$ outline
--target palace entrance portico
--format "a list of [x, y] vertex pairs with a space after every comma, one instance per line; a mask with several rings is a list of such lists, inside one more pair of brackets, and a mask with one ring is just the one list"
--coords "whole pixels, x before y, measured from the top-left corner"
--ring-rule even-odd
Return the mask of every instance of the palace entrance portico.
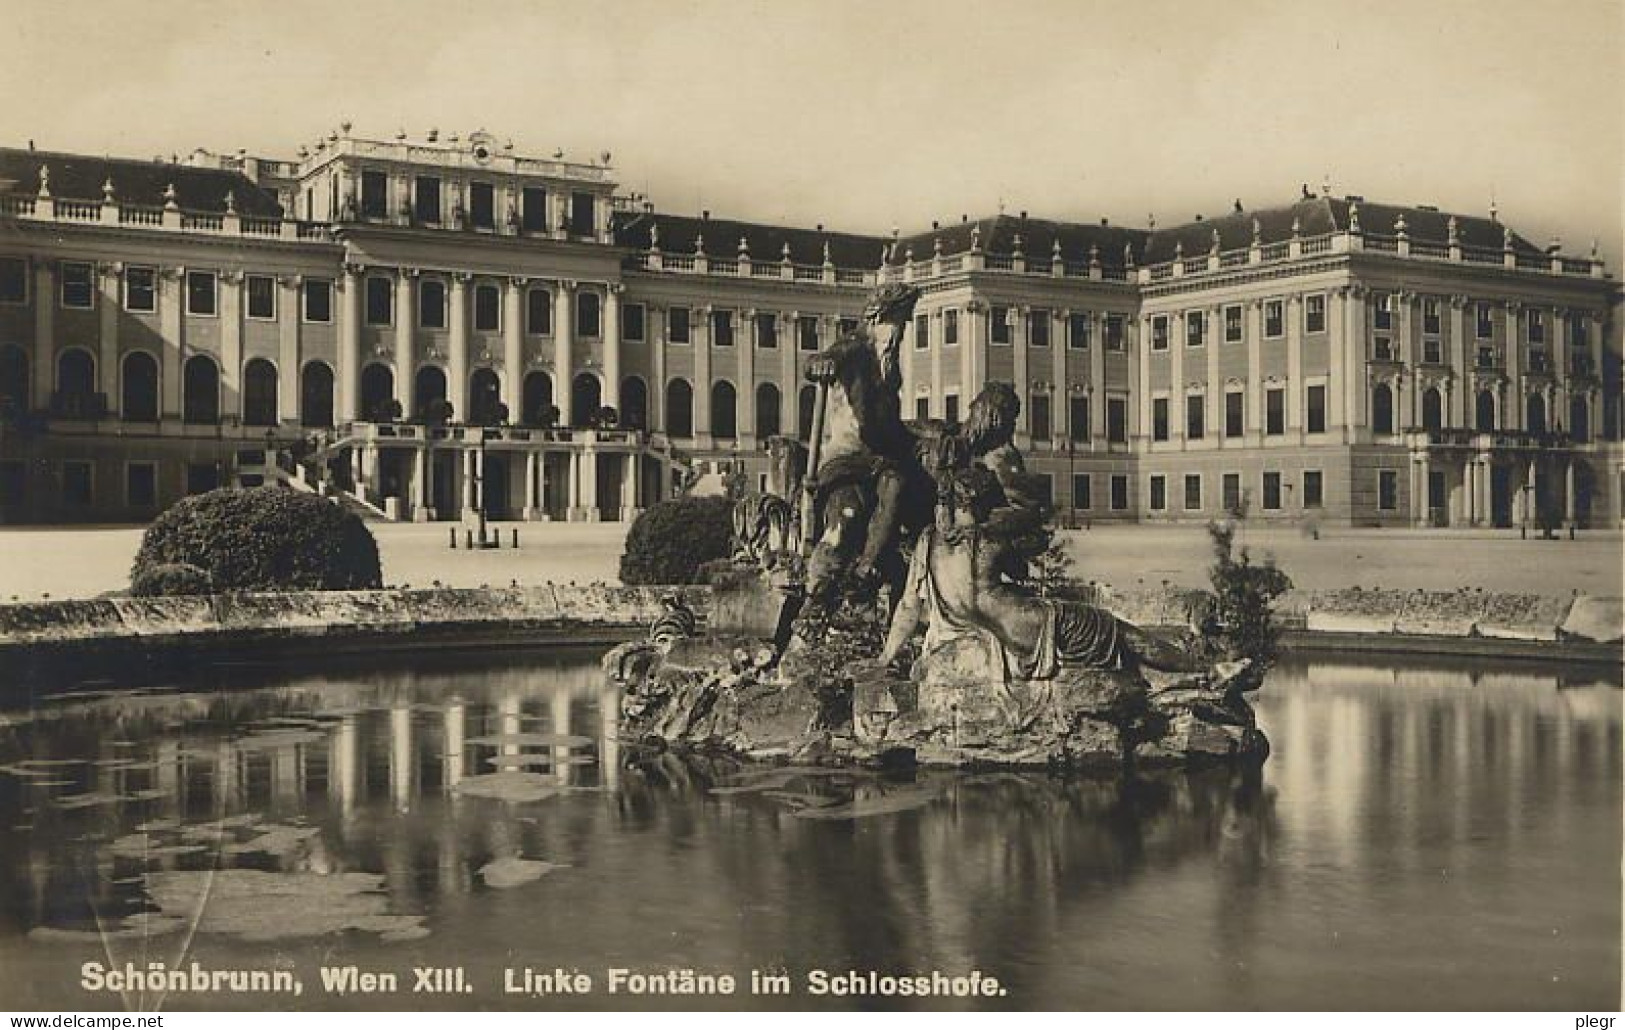
[[1410, 522], [1415, 527], [1536, 527], [1546, 522], [1555, 528], [1585, 525], [1590, 517], [1593, 473], [1565, 435], [1550, 433], [1434, 429], [1414, 431], [1407, 436], [1410, 458]]

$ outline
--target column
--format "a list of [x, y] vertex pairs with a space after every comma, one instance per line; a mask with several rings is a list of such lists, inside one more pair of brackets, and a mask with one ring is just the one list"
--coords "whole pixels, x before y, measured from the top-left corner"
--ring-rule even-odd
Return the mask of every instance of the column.
[[[667, 320], [665, 307], [650, 305], [646, 307], [646, 334], [649, 341], [651, 368], [651, 380], [648, 391], [649, 417], [649, 428], [651, 432], [664, 433], [666, 429], [664, 405], [666, 381]], [[793, 372], [789, 381], [795, 383]]]
[[1091, 446], [1104, 445], [1107, 423], [1104, 367], [1105, 361], [1105, 317], [1097, 318], [1091, 313], [1085, 313], [1085, 318], [1089, 324], [1089, 378], [1090, 432]]
[[799, 410], [799, 384], [798, 370], [799, 336], [799, 311], [779, 312], [780, 327], [781, 370], [779, 387], [781, 391], [780, 410], [780, 432], [793, 438], [797, 433], [796, 421]]
[[343, 269], [339, 309], [340, 324], [338, 334], [338, 409], [335, 420], [342, 422], [359, 417], [360, 314], [360, 274], [363, 266], [347, 262]]
[[1016, 433], [1016, 445], [1023, 451], [1031, 449], [1031, 400], [1032, 386], [1028, 369], [1031, 308], [1024, 304], [1007, 309], [1007, 315], [1013, 323], [1010, 327], [1014, 385], [1021, 403]]
[[1527, 459], [1522, 513], [1523, 523], [1531, 525], [1536, 521], [1537, 512], [1536, 495], [1537, 468], [1535, 458], [1532, 456]]
[[1348, 410], [1346, 404], [1345, 380], [1350, 375], [1345, 342], [1348, 331], [1348, 307], [1343, 301], [1349, 287], [1344, 286], [1334, 289], [1327, 304], [1328, 338], [1327, 431], [1329, 440], [1333, 442], [1347, 442]]
[[470, 415], [469, 364], [469, 328], [467, 291], [471, 277], [468, 273], [456, 272], [451, 275], [448, 318], [449, 338], [448, 381], [448, 398], [454, 409], [454, 420], [466, 422]]
[[243, 318], [242, 301], [243, 275], [236, 271], [222, 271], [219, 276], [220, 361], [221, 377], [221, 413], [224, 418], [241, 415], [241, 373], [243, 362]]
[[1302, 343], [1303, 299], [1298, 294], [1287, 297], [1286, 309], [1287, 387], [1287, 428], [1289, 437], [1301, 445], [1303, 438], [1304, 424], [1303, 413], [1305, 393], [1302, 370]]
[[553, 335], [554, 339], [554, 405], [559, 409], [561, 425], [568, 427], [574, 424], [573, 399], [573, 342], [574, 318], [573, 291], [576, 283], [560, 279], [554, 285]]
[[461, 486], [461, 518], [466, 521], [477, 518], [479, 499], [476, 492], [476, 483], [479, 472], [477, 461], [478, 450], [469, 447], [461, 452], [462, 479]]
[[960, 381], [959, 390], [962, 419], [968, 410], [968, 405], [977, 390], [974, 377], [975, 371], [975, 350], [980, 346], [981, 332], [981, 304], [977, 301], [973, 300], [967, 304], [965, 311], [965, 323], [960, 345]]
[[[54, 319], [58, 301], [54, 263], [47, 259], [34, 259], [36, 272], [32, 296], [35, 320], [34, 330], [32, 408], [45, 408], [49, 406], [54, 389], [55, 358]], [[170, 335], [165, 332], [165, 386], [169, 379], [168, 356]]]
[[1458, 294], [1450, 296], [1449, 360], [1452, 371], [1452, 388], [1449, 393], [1449, 409], [1447, 425], [1467, 427], [1472, 425], [1471, 369], [1472, 361], [1468, 353], [1466, 334], [1465, 312], [1467, 297]]
[[413, 454], [413, 468], [412, 477], [413, 489], [411, 509], [411, 517], [414, 522], [428, 521], [430, 515], [429, 508], [430, 500], [432, 496], [428, 488], [428, 473], [429, 463], [426, 448], [416, 448]]
[[614, 407], [619, 415], [621, 411], [621, 358], [620, 295], [625, 287], [619, 283], [608, 283], [606, 287], [603, 301], [602, 340], [604, 385], [603, 390], [604, 404]]
[[118, 373], [119, 353], [118, 325], [121, 306], [121, 288], [120, 266], [116, 264], [99, 265], [99, 307], [100, 323], [98, 368], [98, 389], [106, 396], [108, 415], [116, 417], [119, 412], [119, 377]]
[[567, 481], [567, 498], [566, 521], [580, 521], [582, 517], [580, 511], [580, 483], [581, 475], [579, 466], [582, 455], [580, 451], [572, 447], [568, 454]]
[[[1070, 385], [1068, 380], [1069, 342], [1066, 338], [1067, 322], [1070, 312], [1059, 312], [1060, 322], [1057, 326], [1057, 311], [1046, 311], [1045, 317], [1050, 320], [1050, 342], [1053, 368], [1052, 379], [1052, 448], [1061, 448], [1071, 439], [1070, 422]], [[1064, 496], [1070, 498], [1070, 484], [1066, 484]], [[1057, 495], [1063, 495], [1063, 490], [1057, 490]]]
[[639, 479], [638, 473], [639, 457], [635, 451], [621, 455], [622, 469], [621, 508], [619, 517], [622, 522], [629, 522], [635, 518], [641, 507], [638, 491]]
[[1481, 524], [1485, 526], [1494, 525], [1493, 500], [1493, 461], [1486, 455], [1480, 458], [1477, 480], [1478, 494], [1478, 511]]
[[945, 317], [942, 309], [929, 314], [934, 324], [931, 333], [932, 342], [929, 353], [930, 394], [928, 412], [932, 418], [941, 419], [945, 417], [946, 396], [946, 385], [944, 363], [944, 352], [946, 345], [945, 326]]
[[1521, 306], [1515, 302], [1508, 302], [1505, 307], [1506, 315], [1503, 340], [1509, 402], [1503, 406], [1501, 426], [1515, 430], [1525, 429], [1526, 404], [1522, 354], [1520, 346], [1519, 317]]
[[[160, 417], [166, 419], [178, 419], [182, 411], [181, 357], [184, 344], [184, 289], [185, 269], [180, 267], [162, 268], [159, 273], [159, 315], [162, 352], [160, 367], [161, 400]], [[284, 308], [279, 308], [279, 318], [290, 319], [297, 325], [299, 318], [297, 284]], [[295, 366], [293, 396], [299, 397], [297, 371]]]
[[395, 395], [401, 406], [404, 417], [408, 419], [416, 417], [416, 362], [414, 347], [416, 269], [401, 268], [398, 272], [395, 296], [394, 328], [395, 334]]
[[368, 499], [380, 498], [380, 481], [379, 474], [380, 460], [379, 447], [374, 443], [369, 442], [362, 447], [362, 473], [361, 482], [363, 489], [360, 495]]
[[539, 464], [543, 453], [539, 451], [532, 451], [524, 454], [525, 469], [524, 484], [525, 491], [521, 517], [525, 521], [536, 521], [538, 506]]
[[1576, 519], [1576, 501], [1575, 497], [1576, 485], [1575, 457], [1571, 455], [1565, 462], [1565, 475], [1564, 524], [1565, 528], [1574, 528]]
[[1250, 446], [1261, 446], [1263, 439], [1263, 427], [1264, 401], [1261, 364], [1262, 307], [1258, 300], [1246, 301], [1244, 331], [1246, 339], [1247, 375], [1245, 410], [1246, 437]]
[[1206, 320], [1204, 341], [1206, 349], [1206, 365], [1204, 378], [1205, 404], [1205, 434], [1214, 447], [1219, 447], [1223, 437], [1224, 399], [1225, 389], [1220, 373], [1220, 351], [1223, 339], [1223, 308], [1215, 306], [1206, 310], [1205, 315]]
[[1569, 344], [1567, 338], [1567, 329], [1561, 308], [1553, 307], [1545, 312], [1548, 322], [1549, 344], [1553, 368], [1554, 395], [1553, 408], [1548, 420], [1554, 425], [1559, 423], [1572, 430], [1572, 422], [1569, 409], [1570, 377]]
[[1132, 324], [1136, 326], [1135, 337], [1131, 342], [1131, 358], [1134, 365], [1138, 396], [1136, 424], [1132, 434], [1145, 449], [1149, 449], [1152, 419], [1151, 413], [1152, 405], [1150, 382], [1149, 342], [1151, 337], [1149, 316], [1142, 316]]
[[603, 516], [598, 506], [597, 476], [598, 452], [594, 444], [588, 444], [583, 452], [580, 466], [581, 478], [580, 489], [584, 520], [588, 522], [599, 522]]
[[1180, 313], [1177, 318], [1170, 312], [1169, 319], [1169, 394], [1168, 398], [1169, 414], [1169, 441], [1176, 448], [1183, 448], [1186, 437], [1186, 385], [1184, 369], [1184, 354], [1188, 338], [1187, 313]]
[[509, 277], [503, 286], [503, 364], [502, 387], [503, 403], [507, 407], [510, 422], [518, 423], [523, 421], [526, 413], [522, 412], [522, 384], [524, 373], [523, 338], [523, 292], [527, 280], [521, 277]]
[[1341, 385], [1347, 427], [1346, 440], [1351, 443], [1357, 439], [1361, 428], [1366, 425], [1367, 335], [1365, 321], [1365, 288], [1357, 283], [1349, 287], [1344, 306], [1344, 338], [1341, 343], [1344, 359], [1344, 377]]
[[[742, 310], [738, 315], [742, 322], [734, 329], [738, 364], [737, 389], [737, 436], [742, 450], [754, 450], [756, 423], [755, 388], [756, 310]], [[902, 417], [910, 417], [905, 393]]]
[[696, 309], [690, 328], [693, 351], [693, 403], [694, 435], [696, 446], [702, 449], [712, 446], [711, 427], [711, 318], [712, 308], [708, 305]]

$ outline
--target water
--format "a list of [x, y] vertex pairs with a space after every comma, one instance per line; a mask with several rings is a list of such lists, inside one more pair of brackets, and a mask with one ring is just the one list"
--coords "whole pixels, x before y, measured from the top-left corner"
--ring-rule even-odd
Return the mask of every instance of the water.
[[[750, 969], [788, 970], [799, 992], [787, 999], [739, 996], [674, 1002], [699, 1006], [865, 1006], [880, 1000], [812, 998], [801, 992], [809, 969], [994, 975], [1008, 994], [979, 1002], [948, 998], [935, 1004], [1057, 1008], [1614, 1008], [1620, 992], [1621, 696], [1617, 683], [1457, 662], [1401, 666], [1290, 662], [1273, 672], [1257, 703], [1276, 750], [1259, 781], [1219, 773], [1120, 783], [1006, 774], [923, 774], [910, 782], [828, 775], [753, 780], [736, 770], [641, 756], [616, 743], [593, 652], [538, 657], [401, 659], [304, 673], [239, 668], [133, 694], [10, 698], [0, 744], [0, 1006], [32, 1008], [166, 1007], [628, 1007], [640, 999], [604, 993], [608, 967], [733, 973], [746, 988]], [[80, 964], [154, 961], [295, 972], [302, 996], [84, 993]], [[558, 966], [594, 976], [598, 993], [570, 998], [503, 995], [503, 970]], [[337, 996], [321, 989], [319, 966], [398, 972], [402, 994]], [[475, 994], [410, 995], [412, 965], [464, 966]], [[464, 793], [493, 783], [543, 796], [521, 804]], [[532, 779], [482, 780], [495, 758]], [[880, 814], [829, 819], [854, 799]]]

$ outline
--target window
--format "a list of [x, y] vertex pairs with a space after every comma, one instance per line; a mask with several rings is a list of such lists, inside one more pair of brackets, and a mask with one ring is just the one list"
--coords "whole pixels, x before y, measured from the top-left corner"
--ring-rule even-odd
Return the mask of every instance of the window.
[[928, 349], [930, 344], [929, 321], [929, 314], [920, 314], [915, 316], [913, 324], [914, 348], [920, 350]]
[[1440, 340], [1435, 338], [1425, 338], [1423, 342], [1423, 350], [1422, 359], [1423, 363], [1442, 364], [1442, 345]]
[[1224, 339], [1226, 343], [1241, 342], [1243, 338], [1243, 309], [1241, 305], [1227, 305], [1224, 310]]
[[1128, 476], [1121, 474], [1113, 474], [1110, 480], [1110, 506], [1112, 511], [1120, 511], [1127, 510], [1129, 506], [1128, 497]]
[[1323, 473], [1318, 470], [1304, 470], [1302, 484], [1302, 503], [1304, 508], [1323, 508]]
[[551, 333], [552, 298], [550, 289], [543, 287], [530, 289], [527, 293], [526, 333], [533, 335], [547, 335]]
[[1282, 506], [1282, 481], [1280, 472], [1272, 471], [1265, 471], [1262, 478], [1262, 507], [1266, 510], [1280, 510]]
[[1127, 399], [1120, 397], [1112, 397], [1107, 400], [1107, 437], [1109, 443], [1127, 443]]
[[710, 321], [712, 336], [712, 345], [716, 347], [732, 347], [734, 342], [733, 333], [732, 312], [727, 310], [715, 310], [711, 312]]
[[1157, 315], [1152, 318], [1151, 325], [1151, 350], [1156, 351], [1163, 351], [1168, 349], [1168, 336], [1169, 332], [1168, 319], [1167, 315]]
[[1385, 336], [1379, 336], [1373, 340], [1373, 359], [1379, 361], [1394, 361], [1392, 342], [1390, 338]]
[[1370, 419], [1373, 432], [1380, 435], [1393, 434], [1394, 428], [1393, 391], [1387, 383], [1378, 383], [1373, 387]]
[[1321, 333], [1326, 331], [1326, 296], [1322, 294], [1314, 294], [1306, 297], [1304, 310], [1305, 314], [1304, 331], [1308, 333]]
[[303, 317], [305, 322], [320, 323], [330, 322], [332, 318], [332, 299], [333, 285], [331, 280], [306, 278], [303, 285]]
[[1387, 331], [1392, 330], [1393, 300], [1391, 295], [1383, 293], [1373, 295], [1373, 327], [1378, 330]]
[[1242, 506], [1241, 479], [1239, 473], [1224, 473], [1221, 480], [1221, 498], [1224, 511], [1234, 514], [1239, 514]]
[[1398, 510], [1398, 471], [1390, 469], [1380, 469], [1378, 473], [1378, 504], [1379, 510], [1388, 511]]
[[1272, 436], [1279, 436], [1285, 433], [1285, 388], [1268, 388], [1266, 392], [1266, 434]]
[[592, 193], [574, 192], [571, 196], [571, 221], [570, 230], [573, 235], [591, 237], [596, 235], [596, 199]]
[[675, 344], [689, 344], [691, 340], [690, 324], [691, 314], [689, 308], [675, 307], [668, 310], [668, 342]]
[[1226, 391], [1225, 398], [1225, 411], [1224, 434], [1227, 438], [1238, 438], [1244, 435], [1244, 423], [1245, 395], [1241, 390]]
[[1086, 442], [1090, 440], [1090, 398], [1086, 395], [1074, 394], [1069, 399], [1069, 438], [1075, 442]]
[[596, 292], [587, 291], [576, 294], [576, 307], [575, 330], [577, 335], [584, 338], [601, 336], [601, 299]]
[[819, 322], [818, 317], [814, 315], [803, 315], [797, 317], [797, 328], [798, 348], [803, 351], [816, 352], [819, 346], [819, 340], [818, 336]]
[[365, 315], [366, 323], [371, 326], [389, 326], [392, 320], [394, 298], [392, 281], [385, 277], [372, 276], [366, 279], [365, 294]]
[[388, 216], [387, 203], [388, 181], [386, 173], [375, 170], [363, 170], [361, 176], [361, 213], [366, 218], [384, 218]]
[[1583, 314], [1572, 314], [1569, 320], [1569, 340], [1571, 348], [1584, 348], [1589, 346], [1589, 322]]
[[1202, 507], [1202, 477], [1198, 474], [1186, 474], [1184, 478], [1184, 508], [1188, 511], [1199, 511]]
[[89, 263], [75, 262], [62, 262], [60, 266], [60, 307], [72, 309], [91, 309], [94, 303], [94, 290], [92, 274], [92, 267]]
[[156, 270], [150, 267], [140, 266], [127, 266], [124, 273], [124, 305], [127, 310], [135, 312], [152, 312], [156, 310]]
[[1527, 316], [1527, 323], [1528, 341], [1532, 344], [1541, 344], [1546, 341], [1544, 312], [1539, 309], [1529, 309]]
[[89, 506], [93, 499], [92, 479], [92, 464], [87, 461], [64, 461], [62, 467], [62, 500], [65, 504], [73, 506]]
[[1205, 436], [1205, 395], [1187, 395], [1186, 400], [1186, 437], [1191, 440], [1202, 440]]
[[1205, 319], [1203, 313], [1199, 311], [1193, 311], [1185, 313], [1186, 336], [1186, 346], [1191, 347], [1202, 347], [1205, 339]]
[[419, 286], [419, 325], [423, 328], [442, 329], [446, 327], [446, 287], [444, 281], [433, 279], [423, 279]]
[[217, 313], [217, 281], [214, 273], [205, 271], [188, 271], [186, 277], [187, 313], [191, 315], [212, 316]]
[[1122, 352], [1125, 348], [1124, 318], [1119, 314], [1106, 315], [1104, 326], [1104, 341], [1106, 350]]
[[1072, 508], [1077, 509], [1088, 510], [1092, 508], [1091, 485], [1091, 476], [1086, 473], [1072, 475]]
[[645, 307], [641, 304], [626, 304], [622, 310], [622, 321], [623, 339], [640, 342], [646, 339], [645, 318]]
[[915, 418], [920, 421], [924, 421], [930, 418], [929, 409], [929, 397], [925, 396], [920, 396], [916, 398], [915, 407]]
[[1046, 347], [1050, 346], [1051, 316], [1049, 310], [1032, 310], [1028, 316], [1028, 323], [1029, 345], [1035, 347]]
[[500, 327], [500, 293], [498, 287], [492, 284], [477, 284], [474, 289], [474, 312], [473, 327], [475, 331], [486, 332], [497, 332]]
[[1162, 475], [1152, 475], [1149, 479], [1149, 508], [1153, 511], [1164, 511], [1167, 505], [1166, 490], [1166, 478]]
[[1269, 338], [1278, 338], [1284, 334], [1284, 316], [1283, 301], [1277, 299], [1264, 302], [1264, 337]]
[[247, 318], [269, 320], [276, 318], [276, 280], [270, 276], [251, 275], [245, 277], [245, 285], [247, 301]]
[[950, 346], [959, 344], [959, 313], [957, 309], [948, 309], [943, 312], [944, 338], [944, 346]]
[[1049, 393], [1033, 393], [1030, 398], [1031, 437], [1036, 441], [1047, 441], [1051, 439], [1051, 399]]
[[26, 304], [28, 296], [28, 264], [25, 258], [7, 257], [0, 259], [0, 303], [14, 305]]
[[475, 181], [470, 184], [470, 223], [475, 229], [495, 229], [494, 188], [491, 183]]
[[1090, 319], [1087, 312], [1074, 312], [1068, 316], [1068, 345], [1071, 349], [1086, 350], [1090, 344]]
[[416, 176], [414, 186], [414, 214], [417, 221], [428, 223], [439, 223], [442, 217], [441, 210], [441, 181], [438, 177], [428, 176]]
[[838, 321], [837, 326], [838, 336], [843, 338], [848, 335], [857, 331], [859, 322], [858, 319], [849, 317], [841, 317]]
[[1004, 306], [993, 306], [991, 310], [990, 331], [990, 342], [994, 344], [1009, 344], [1011, 340], [1009, 317], [1009, 308]]
[[1306, 409], [1307, 433], [1324, 433], [1326, 429], [1326, 408], [1327, 388], [1324, 384], [1309, 385], [1306, 392]]
[[1481, 302], [1475, 305], [1475, 327], [1477, 339], [1488, 339], [1493, 337], [1493, 314], [1491, 304]]
[[150, 462], [131, 462], [126, 467], [126, 504], [131, 507], [142, 508], [155, 507], [157, 502], [156, 481], [156, 465]]
[[537, 187], [524, 187], [522, 193], [521, 229], [527, 232], [545, 232], [548, 224], [547, 210], [548, 196], [546, 189]]
[[953, 393], [948, 393], [945, 398], [944, 411], [946, 420], [957, 423], [959, 416], [959, 398], [957, 394]]
[[1158, 397], [1152, 399], [1152, 439], [1156, 442], [1161, 442], [1169, 439], [1169, 402], [1167, 397]]
[[756, 344], [759, 348], [770, 349], [776, 349], [778, 344], [777, 335], [777, 316], [773, 313], [757, 313], [754, 320]]
[[1423, 299], [1422, 305], [1423, 309], [1423, 331], [1425, 335], [1438, 336], [1441, 331], [1441, 312], [1439, 299], [1435, 297], [1428, 297]]

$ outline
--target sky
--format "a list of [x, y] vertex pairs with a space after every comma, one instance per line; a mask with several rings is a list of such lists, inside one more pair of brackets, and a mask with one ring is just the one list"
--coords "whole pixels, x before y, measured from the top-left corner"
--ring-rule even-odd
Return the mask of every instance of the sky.
[[1487, 214], [1493, 196], [1503, 219], [1541, 245], [1560, 235], [1567, 253], [1586, 253], [1594, 237], [1619, 273], [1625, 118], [1625, 0], [1211, 0], [984, 0], [770, 0], [658, 0], [643, 2], [290, 0], [55, 3], [10, 0], [7, 37], [0, 41], [0, 91], [17, 101], [0, 106], [0, 144], [139, 157], [207, 149], [285, 157], [348, 120], [358, 136], [486, 131], [514, 141], [517, 153], [589, 159], [609, 150], [624, 190], [646, 193], [660, 210], [881, 233], [1006, 211], [1145, 226], [1225, 213], [1237, 198], [1250, 207], [1290, 202], [1304, 183], [1379, 200]]

